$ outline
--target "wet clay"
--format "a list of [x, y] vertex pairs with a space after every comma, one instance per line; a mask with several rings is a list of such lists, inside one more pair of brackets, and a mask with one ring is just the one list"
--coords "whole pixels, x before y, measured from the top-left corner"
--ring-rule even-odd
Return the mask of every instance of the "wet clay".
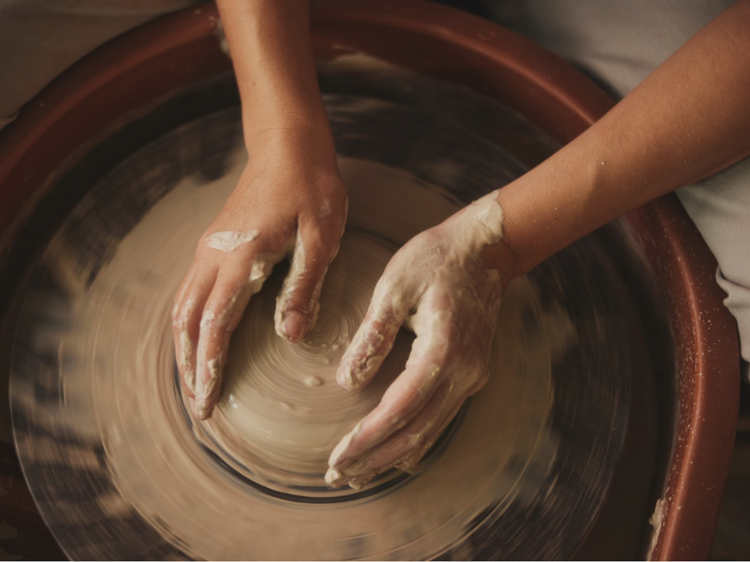
[[258, 230], [252, 230], [248, 232], [234, 231], [224, 231], [216, 232], [206, 237], [205, 242], [211, 248], [225, 252], [231, 252], [246, 243], [255, 240], [260, 234]]
[[[231, 163], [221, 178], [206, 182], [187, 176], [153, 206], [124, 237], [88, 287], [75, 281], [81, 276], [63, 237], [52, 242], [44, 260], [71, 299], [57, 313], [52, 303], [43, 303], [45, 315], [71, 315], [67, 324], [44, 323], [35, 337], [39, 345], [49, 342], [51, 354], [64, 354], [65, 409], [38, 413], [34, 423], [68, 428], [82, 439], [101, 443], [107, 469], [116, 488], [95, 499], [108, 516], [130, 517], [133, 510], [190, 558], [259, 559], [426, 558], [456, 547], [479, 515], [504, 511], [514, 505], [533, 505], [558, 456], [559, 437], [548, 430], [552, 394], [550, 363], [560, 358], [577, 337], [564, 309], [542, 301], [528, 281], [522, 278], [508, 286], [499, 315], [500, 325], [519, 328], [499, 330], [493, 345], [490, 376], [485, 388], [474, 396], [436, 448], [408, 475], [396, 470], [379, 476], [360, 493], [348, 488], [332, 489], [323, 482], [330, 450], [377, 402], [402, 367], [410, 347], [410, 335], [404, 330], [382, 371], [364, 389], [346, 391], [333, 380], [337, 363], [367, 308], [373, 288], [392, 253], [414, 235], [453, 214], [460, 207], [443, 192], [406, 172], [371, 162], [342, 158], [339, 166], [351, 199], [347, 232], [324, 285], [318, 321], [307, 340], [294, 345], [275, 335], [273, 312], [284, 275], [283, 264], [252, 300], [232, 339], [220, 403], [209, 421], [196, 422], [178, 386], [169, 308], [206, 228], [226, 202], [247, 160], [239, 146], [231, 152]], [[68, 465], [98, 466], [96, 457], [65, 457]], [[132, 180], [126, 174], [109, 179], [114, 192]], [[37, 455], [54, 455], [55, 447], [40, 446]], [[35, 400], [34, 394], [18, 393], [18, 402]]]
[[328, 456], [338, 440], [375, 406], [387, 385], [402, 368], [408, 355], [410, 338], [404, 334], [398, 341], [380, 377], [364, 392], [347, 391], [336, 382], [336, 371], [342, 356], [364, 316], [374, 287], [393, 252], [381, 240], [355, 231], [344, 236], [339, 253], [328, 271], [321, 295], [319, 317], [307, 338], [294, 345], [276, 334], [273, 323], [275, 301], [267, 296], [280, 292], [281, 273], [271, 277], [261, 297], [253, 300], [234, 334], [225, 371], [224, 388], [216, 419], [207, 424], [215, 438], [241, 458], [249, 460], [252, 455], [264, 460], [267, 466], [275, 463], [299, 473], [319, 474], [325, 471]]

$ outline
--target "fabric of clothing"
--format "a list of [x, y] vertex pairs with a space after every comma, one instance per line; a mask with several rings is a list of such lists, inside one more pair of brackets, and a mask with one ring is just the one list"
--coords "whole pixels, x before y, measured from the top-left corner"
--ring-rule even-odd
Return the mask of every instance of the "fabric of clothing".
[[482, 5], [493, 20], [538, 43], [575, 66], [617, 98], [624, 97], [682, 45], [732, 4], [734, 0], [629, 0], [625, 2], [612, 0], [483, 0]]
[[[731, 0], [542, 0], [473, 0], [495, 21], [537, 42], [581, 70], [615, 97], [623, 97], [690, 38], [732, 4]], [[155, 17], [191, 4], [192, 0], [0, 0], [0, 128], [13, 119], [15, 112], [65, 69], [101, 44]], [[719, 262], [717, 281], [728, 294], [725, 304], [737, 319], [741, 340], [742, 357], [750, 361], [750, 258], [746, 250], [750, 247], [750, 161], [746, 160], [695, 185], [679, 190], [677, 194]]]

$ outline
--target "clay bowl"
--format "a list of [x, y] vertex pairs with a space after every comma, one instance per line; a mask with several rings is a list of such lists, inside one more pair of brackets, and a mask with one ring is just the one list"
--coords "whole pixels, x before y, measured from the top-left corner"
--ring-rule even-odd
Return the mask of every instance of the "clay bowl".
[[[645, 264], [652, 288], [667, 313], [673, 344], [664, 354], [676, 360], [675, 379], [666, 382], [675, 389], [676, 414], [661, 495], [654, 519], [656, 529], [649, 554], [651, 559], [704, 558], [708, 556], [734, 437], [738, 396], [738, 346], [734, 321], [721, 303], [724, 296], [714, 281], [715, 260], [675, 197], [669, 195], [627, 215], [620, 225], [628, 231]], [[160, 19], [128, 34], [92, 54], [54, 82], [24, 109], [17, 121], [0, 135], [0, 246], [4, 284], [12, 289], [21, 281], [12, 277], [14, 236], [57, 176], [82, 152], [177, 91], [232, 70], [217, 40], [217, 12], [210, 3]], [[496, 25], [453, 10], [415, 0], [391, 2], [327, 0], [317, 3], [313, 15], [315, 53], [322, 61], [350, 53], [364, 53], [405, 69], [465, 87], [514, 109], [562, 145], [576, 137], [611, 107], [614, 102], [583, 76], [546, 51]], [[5, 302], [4, 318], [14, 317], [14, 302]], [[610, 506], [602, 511], [603, 520], [617, 511]], [[615, 476], [614, 487], [628, 481]]]

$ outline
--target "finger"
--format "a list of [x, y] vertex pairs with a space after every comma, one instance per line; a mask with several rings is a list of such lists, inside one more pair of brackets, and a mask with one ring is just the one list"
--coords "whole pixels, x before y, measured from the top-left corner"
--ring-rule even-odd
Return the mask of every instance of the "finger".
[[275, 328], [278, 335], [294, 343], [304, 338], [317, 319], [319, 307], [319, 298], [326, 273], [339, 248], [340, 233], [338, 229], [324, 233], [313, 227], [306, 227], [303, 223], [298, 230], [291, 266], [277, 300], [275, 316]]
[[194, 259], [179, 286], [174, 298], [172, 312], [172, 318], [174, 322], [179, 317], [180, 307], [187, 299], [187, 294], [193, 285], [197, 268], [195, 259]]
[[354, 430], [337, 445], [329, 459], [330, 466], [343, 466], [368, 449], [377, 445], [414, 418], [441, 383], [448, 376], [447, 369], [455, 327], [450, 312], [450, 296], [429, 289], [423, 296], [410, 320], [416, 334], [405, 369], [387, 389], [378, 406], [356, 426]]
[[216, 269], [212, 267], [199, 267], [194, 263], [178, 291], [172, 313], [172, 325], [176, 359], [181, 378], [181, 386], [188, 397], [192, 399], [195, 393], [196, 349], [199, 336], [199, 328], [201, 313], [210, 294], [216, 278]]
[[337, 383], [344, 388], [351, 389], [362, 387], [374, 377], [392, 348], [399, 330], [406, 319], [413, 304], [410, 300], [403, 299], [393, 288], [390, 282], [384, 276], [377, 284], [368, 312], [343, 357], [337, 371]]
[[444, 379], [441, 370], [445, 363], [445, 350], [435, 348], [432, 353], [425, 354], [417, 361], [408, 360], [407, 367], [396, 379], [386, 391], [377, 407], [360, 422], [348, 435], [344, 437], [334, 449], [329, 459], [329, 466], [342, 468], [355, 458], [377, 445], [411, 421], [420, 411], [431, 397]]
[[340, 486], [348, 483], [354, 488], [359, 489], [379, 474], [395, 466], [405, 470], [414, 466], [434, 444], [442, 432], [459, 411], [467, 395], [464, 388], [458, 388], [450, 381], [446, 381], [435, 392], [415, 417], [411, 421], [380, 444], [368, 450], [344, 467], [331, 466], [326, 476], [326, 482], [333, 486]]
[[[334, 470], [329, 478], [334, 482], [347, 482], [356, 487], [362, 485], [381, 472], [393, 466], [406, 469], [417, 463], [434, 443], [448, 423], [455, 417], [466, 398], [480, 389], [489, 377], [486, 360], [475, 357], [471, 347], [455, 332], [463, 332], [451, 312], [451, 296], [441, 291], [427, 291], [412, 322], [418, 336], [413, 346], [405, 374], [412, 363], [442, 365], [442, 377], [437, 372], [433, 375], [440, 385], [421, 406], [418, 396], [410, 395], [397, 387], [398, 378], [383, 398], [384, 403], [391, 391], [404, 400], [406, 409], [393, 415], [411, 419], [401, 426], [379, 427], [380, 420], [373, 419], [372, 434], [368, 434], [367, 418], [361, 422], [358, 435], [343, 444], [349, 450], [340, 452], [338, 459], [332, 454], [329, 463]], [[410, 413], [413, 408], [419, 408], [416, 414]]]
[[231, 335], [239, 322], [252, 294], [259, 291], [277, 259], [273, 260], [268, 259], [268, 254], [253, 257], [250, 263], [238, 262], [222, 268], [203, 310], [199, 328], [199, 341], [197, 349], [194, 415], [201, 420], [209, 418], [220, 395], [222, 371], [226, 360]]

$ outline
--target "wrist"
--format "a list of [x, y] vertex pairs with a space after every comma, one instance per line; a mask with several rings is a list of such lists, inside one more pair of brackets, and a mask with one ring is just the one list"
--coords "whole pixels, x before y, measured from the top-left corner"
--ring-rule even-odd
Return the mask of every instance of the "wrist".
[[482, 262], [487, 269], [494, 270], [498, 272], [504, 290], [512, 280], [522, 274], [519, 270], [518, 261], [511, 247], [501, 239], [499, 242], [485, 246], [482, 250], [481, 257]]
[[244, 136], [246, 143], [252, 143], [255, 137], [259, 135], [264, 135], [268, 132], [277, 132], [277, 138], [282, 139], [299, 134], [311, 135], [318, 137], [331, 137], [330, 127], [320, 94], [317, 100], [309, 100], [305, 102], [293, 102], [289, 100], [283, 100], [281, 96], [273, 96], [269, 103], [259, 104], [242, 100], [242, 120]]
[[500, 277], [503, 288], [514, 278], [521, 273], [518, 269], [519, 262], [511, 246], [505, 242], [506, 220], [505, 213], [498, 200], [498, 190], [484, 196], [451, 217], [438, 226], [445, 238], [451, 241], [451, 245], [458, 254], [471, 261], [476, 260], [487, 269], [497, 271]]
[[265, 128], [245, 128], [245, 144], [251, 160], [272, 165], [276, 163], [284, 166], [291, 165], [309, 170], [318, 170], [322, 172], [338, 172], [336, 152], [332, 136], [327, 123], [321, 126], [296, 123], [285, 123]]

